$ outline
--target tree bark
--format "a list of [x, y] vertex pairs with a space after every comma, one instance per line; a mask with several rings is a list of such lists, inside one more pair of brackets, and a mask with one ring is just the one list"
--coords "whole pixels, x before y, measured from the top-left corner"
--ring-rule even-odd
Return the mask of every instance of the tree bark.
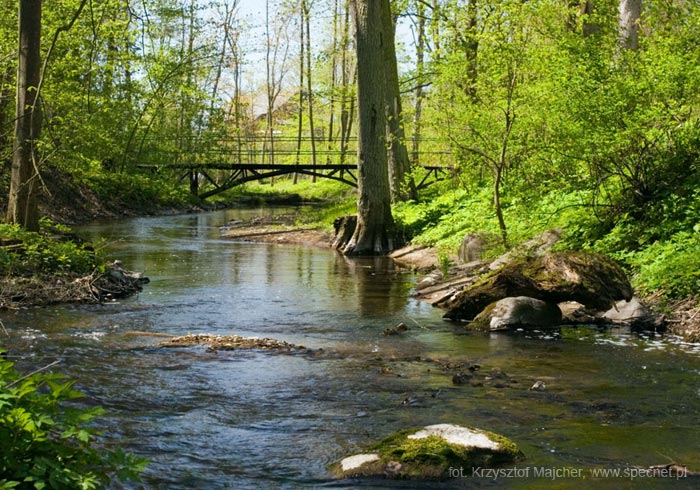
[[415, 91], [415, 102], [413, 122], [412, 153], [412, 165], [415, 167], [420, 165], [420, 139], [422, 131], [422, 111], [424, 94], [423, 87], [425, 71], [425, 36], [426, 32], [425, 28], [426, 24], [425, 19], [425, 5], [420, 2], [416, 2], [418, 23], [417, 28], [416, 53], [416, 74], [418, 82]]
[[382, 10], [382, 31], [386, 37], [384, 44], [385, 90], [389, 168], [390, 176], [391, 198], [393, 203], [417, 198], [415, 185], [409, 175], [410, 171], [410, 163], [405, 141], [405, 134], [399, 86], [399, 81], [396, 54], [394, 41], [395, 35], [395, 25], [392, 15], [389, 0], [381, 0]]
[[[308, 97], [308, 116], [310, 136], [312, 163], [314, 169], [317, 163], [316, 144], [314, 119], [313, 112], [312, 76], [311, 57], [311, 43], [310, 20], [310, 8], [307, 0], [302, 0], [303, 18], [306, 30], [306, 63], [307, 73], [306, 77]], [[312, 182], [317, 182], [315, 173], [312, 177]]]
[[19, 224], [27, 230], [38, 231], [39, 223], [37, 200], [38, 165], [37, 144], [41, 130], [41, 112], [38, 104], [37, 93], [40, 82], [41, 70], [40, 48], [41, 40], [41, 18], [42, 4], [41, 0], [19, 0], [19, 40], [15, 134], [10, 189], [8, 199], [7, 222]]
[[627, 49], [632, 50], [639, 50], [639, 23], [641, 18], [642, 0], [620, 0], [619, 7], [619, 18], [620, 40], [622, 46]]
[[0, 173], [4, 173], [11, 168], [12, 158], [12, 141], [10, 128], [13, 120], [11, 113], [14, 96], [11, 85], [15, 75], [14, 71], [9, 65], [2, 76], [0, 82]]
[[470, 0], [468, 8], [468, 30], [464, 45], [466, 60], [467, 84], [466, 93], [474, 103], [477, 101], [477, 88], [478, 66], [477, 62], [479, 46], [479, 41], [477, 35], [477, 21], [478, 13], [477, 0]]
[[[302, 146], [303, 129], [304, 97], [305, 83], [304, 85], [305, 63], [305, 25], [302, 19], [299, 23], [299, 32], [300, 36], [299, 41], [299, 84], [298, 89], [299, 91], [297, 119], [298, 122], [297, 131], [296, 155], [295, 162], [299, 166], [300, 161]], [[295, 173], [293, 177], [293, 183], [297, 185], [299, 173]]]
[[385, 86], [383, 61], [384, 43], [390, 42], [391, 36], [382, 30], [382, 3], [372, 0], [355, 0], [353, 4], [355, 23], [356, 45], [358, 64], [358, 129], [359, 133], [358, 152], [358, 224], [352, 238], [343, 250], [346, 255], [378, 255], [385, 254], [401, 245], [391, 212], [389, 180], [385, 139], [386, 118], [385, 113]]
[[340, 160], [341, 165], [345, 163], [348, 146], [352, 125], [352, 119], [354, 112], [354, 102], [355, 98], [349, 96], [350, 86], [350, 78], [353, 78], [353, 86], [356, 78], [356, 68], [354, 68], [350, 74], [349, 48], [350, 42], [350, 0], [345, 0], [344, 6], [345, 12], [343, 26], [341, 54], [341, 108], [340, 121], [341, 125], [340, 134], [340, 145], [341, 149]]
[[596, 23], [589, 22], [589, 18], [594, 12], [594, 0], [569, 0], [570, 15], [567, 21], [567, 28], [574, 33], [577, 29], [578, 23], [578, 19], [583, 16], [586, 16], [583, 21], [582, 29], [582, 33], [585, 38], [598, 32], [600, 26]]

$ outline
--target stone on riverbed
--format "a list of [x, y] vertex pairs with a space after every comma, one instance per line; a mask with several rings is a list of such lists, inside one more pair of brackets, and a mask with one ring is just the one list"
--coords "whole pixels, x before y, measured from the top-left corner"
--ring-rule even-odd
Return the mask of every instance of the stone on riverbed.
[[524, 456], [513, 442], [502, 436], [482, 430], [449, 424], [437, 424], [418, 429], [400, 431], [388, 437], [361, 453], [346, 458], [330, 466], [332, 472], [337, 478], [378, 477], [422, 479], [445, 479], [451, 477], [449, 468], [461, 468], [470, 475], [470, 469], [478, 467], [486, 468], [513, 463]]
[[474, 320], [469, 326], [470, 329], [487, 331], [504, 330], [511, 328], [552, 328], [560, 325], [562, 318], [562, 313], [557, 305], [529, 297], [521, 296], [502, 299], [487, 306]]

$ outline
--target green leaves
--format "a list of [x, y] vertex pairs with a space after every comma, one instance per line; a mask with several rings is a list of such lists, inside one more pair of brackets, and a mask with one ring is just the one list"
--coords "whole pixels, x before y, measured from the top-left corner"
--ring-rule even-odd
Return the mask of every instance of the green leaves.
[[18, 487], [40, 489], [64, 489], [73, 488], [89, 490], [103, 488], [113, 476], [123, 481], [132, 480], [136, 481], [148, 462], [119, 450], [112, 452], [97, 449], [90, 444], [96, 431], [93, 427], [94, 419], [105, 412], [99, 407], [85, 409], [66, 405], [67, 401], [82, 397], [81, 393], [73, 389], [73, 382], [64, 380], [60, 375], [39, 372], [28, 376], [21, 376], [14, 368], [14, 364], [0, 357], [0, 448], [0, 473], [4, 478], [0, 483], [0, 490], [12, 489]]
[[65, 227], [51, 223], [46, 219], [42, 219], [42, 233], [26, 232], [16, 225], [0, 224], [0, 238], [15, 243], [8, 249], [0, 248], [0, 275], [21, 275], [63, 273], [71, 272], [83, 274], [93, 271], [101, 261], [92, 248], [83, 244], [79, 244], [67, 239], [61, 240], [56, 238], [56, 234], [65, 234]]

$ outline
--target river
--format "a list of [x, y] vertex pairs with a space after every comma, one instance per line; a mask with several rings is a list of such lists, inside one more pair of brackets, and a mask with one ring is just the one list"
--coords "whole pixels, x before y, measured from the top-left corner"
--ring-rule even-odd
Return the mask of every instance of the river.
[[[398, 269], [385, 259], [348, 259], [330, 250], [289, 245], [238, 243], [219, 238], [219, 227], [231, 219], [244, 219], [280, 211], [268, 209], [250, 209], [175, 216], [139, 218], [82, 227], [79, 233], [93, 240], [101, 239], [110, 256], [117, 257], [130, 269], [144, 272], [152, 281], [138, 297], [104, 305], [40, 308], [1, 313], [12, 355], [22, 354], [20, 365], [38, 365], [61, 359], [58, 370], [77, 380], [88, 404], [101, 404], [109, 413], [98, 422], [105, 435], [101, 443], [151, 458], [142, 488], [183, 489], [246, 489], [357, 488], [360, 482], [333, 482], [326, 470], [327, 465], [399, 429], [438, 423], [457, 423], [498, 432], [516, 441], [527, 457], [517, 478], [474, 476], [433, 483], [374, 481], [361, 483], [361, 488], [695, 488], [697, 479], [630, 479], [628, 469], [677, 461], [700, 469], [700, 345], [684, 344], [677, 339], [584, 328], [567, 328], [551, 333], [466, 333], [461, 326], [441, 321], [441, 313], [409, 296], [416, 276]], [[163, 349], [156, 338], [132, 334], [133, 330], [171, 334], [204, 333], [270, 337], [324, 351], [318, 356], [250, 351], [207, 352], [205, 348]], [[449, 363], [480, 364], [483, 374], [497, 368], [509, 376], [507, 385], [453, 385]], [[381, 331], [402, 321], [411, 329], [400, 336], [384, 336]], [[603, 479], [594, 473], [601, 469], [621, 472]], [[547, 383], [544, 392], [528, 389], [537, 380]], [[581, 470], [572, 478], [561, 478], [564, 469]]]

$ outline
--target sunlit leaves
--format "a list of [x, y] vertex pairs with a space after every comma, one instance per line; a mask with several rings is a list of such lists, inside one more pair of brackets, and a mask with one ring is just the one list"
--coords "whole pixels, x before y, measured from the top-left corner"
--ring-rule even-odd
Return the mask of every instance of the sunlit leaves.
[[104, 412], [99, 408], [85, 409], [65, 405], [67, 401], [83, 396], [72, 388], [73, 382], [65, 382], [60, 375], [41, 372], [22, 377], [15, 369], [13, 363], [0, 357], [0, 457], [0, 473], [4, 479], [0, 481], [0, 489], [9, 489], [17, 487], [40, 489], [61, 489], [65, 488], [94, 489], [103, 488], [113, 475], [123, 481], [138, 479], [138, 475], [144, 468], [147, 461], [120, 451], [99, 451], [90, 444], [96, 431], [91, 427], [95, 418]]

